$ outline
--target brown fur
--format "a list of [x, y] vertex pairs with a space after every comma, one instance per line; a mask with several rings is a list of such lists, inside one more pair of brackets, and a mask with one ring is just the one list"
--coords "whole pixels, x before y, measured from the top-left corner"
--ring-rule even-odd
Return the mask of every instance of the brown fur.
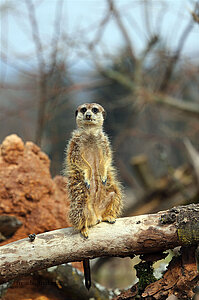
[[[70, 207], [69, 218], [72, 225], [82, 233], [84, 237], [88, 237], [88, 228], [102, 221], [107, 221], [111, 223], [115, 223], [115, 218], [120, 215], [122, 207], [122, 196], [121, 187], [116, 178], [116, 172], [112, 164], [112, 153], [107, 135], [103, 131], [102, 127], [105, 113], [103, 107], [95, 103], [90, 104], [86, 103], [78, 107], [76, 114], [77, 129], [73, 131], [72, 136], [68, 144], [66, 156], [66, 174], [68, 178], [68, 187], [70, 198]], [[92, 115], [90, 120], [86, 119], [86, 113]], [[92, 111], [93, 107], [98, 109], [97, 114]], [[87, 111], [83, 113], [82, 108]]]

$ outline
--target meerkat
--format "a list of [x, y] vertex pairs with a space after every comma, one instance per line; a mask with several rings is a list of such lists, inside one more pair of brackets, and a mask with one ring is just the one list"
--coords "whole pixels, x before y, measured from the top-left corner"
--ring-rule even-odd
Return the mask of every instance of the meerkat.
[[[72, 137], [69, 142], [67, 148], [65, 161], [68, 191], [69, 191], [70, 203], [69, 219], [72, 225], [86, 238], [88, 238], [89, 228], [103, 221], [114, 223], [116, 218], [121, 214], [122, 206], [122, 195], [121, 186], [116, 177], [116, 171], [112, 163], [112, 153], [109, 140], [103, 129], [103, 124], [106, 114], [104, 108], [100, 105], [96, 103], [86, 103], [77, 107], [76, 116], [77, 129], [72, 132]], [[85, 285], [89, 291], [91, 284], [91, 279], [89, 259], [84, 259], [83, 263], [85, 278]]]
[[116, 171], [112, 163], [112, 151], [108, 137], [103, 130], [103, 124], [106, 114], [104, 108], [100, 105], [96, 103], [86, 103], [79, 106], [76, 111], [76, 119], [77, 129], [72, 132], [72, 137], [67, 145], [65, 164], [66, 162], [66, 175], [68, 179], [67, 187], [69, 192], [70, 202], [69, 220], [74, 227], [81, 232], [84, 237], [88, 239], [89, 228], [103, 221], [111, 223], [115, 223], [116, 218], [121, 214], [122, 206], [122, 193], [121, 186], [116, 177]]

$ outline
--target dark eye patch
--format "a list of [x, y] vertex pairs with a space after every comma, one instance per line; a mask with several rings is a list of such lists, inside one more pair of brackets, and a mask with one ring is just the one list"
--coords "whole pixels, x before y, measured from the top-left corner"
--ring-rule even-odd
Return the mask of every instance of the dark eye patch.
[[93, 107], [92, 110], [92, 112], [96, 114], [97, 113], [99, 112], [99, 109], [95, 107]]
[[88, 110], [84, 107], [80, 109], [80, 112], [84, 114], [84, 113]]

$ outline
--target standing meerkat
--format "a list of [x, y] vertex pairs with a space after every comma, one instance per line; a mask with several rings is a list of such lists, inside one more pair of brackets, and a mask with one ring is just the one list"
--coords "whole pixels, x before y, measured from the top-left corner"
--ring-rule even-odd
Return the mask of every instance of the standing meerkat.
[[72, 225], [86, 238], [88, 238], [88, 228], [97, 224], [103, 221], [114, 223], [116, 218], [121, 214], [122, 206], [122, 195], [120, 183], [116, 180], [116, 171], [112, 164], [112, 153], [109, 140], [107, 136], [103, 131], [103, 124], [105, 116], [105, 111], [102, 106], [96, 103], [86, 103], [79, 106], [76, 111], [76, 117], [77, 129], [72, 132], [72, 137], [69, 141], [67, 149], [65, 164], [66, 164], [66, 173], [68, 180], [68, 188], [70, 200], [70, 204], [69, 219]]

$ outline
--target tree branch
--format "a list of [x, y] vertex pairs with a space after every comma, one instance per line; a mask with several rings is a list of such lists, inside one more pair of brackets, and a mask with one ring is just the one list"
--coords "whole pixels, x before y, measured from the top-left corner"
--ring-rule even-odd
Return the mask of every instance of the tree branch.
[[50, 67], [52, 74], [54, 70], [57, 62], [58, 43], [59, 42], [60, 34], [61, 25], [61, 21], [63, 6], [64, 3], [63, 0], [61, 0], [57, 2], [56, 7], [55, 21], [54, 26], [54, 34], [52, 38], [52, 46], [51, 63], [51, 69]]
[[41, 145], [41, 142], [44, 129], [45, 125], [45, 114], [47, 99], [46, 73], [45, 75], [45, 73], [46, 65], [44, 57], [42, 43], [39, 35], [39, 31], [38, 24], [36, 18], [35, 6], [34, 5], [32, 1], [33, 0], [26, 0], [25, 2], [28, 10], [30, 23], [32, 28], [32, 32], [33, 40], [35, 44], [36, 52], [39, 68], [39, 77], [40, 75], [39, 83], [40, 91], [38, 107], [38, 116], [35, 141], [37, 145]]
[[178, 43], [177, 49], [174, 55], [169, 58], [167, 67], [159, 89], [161, 92], [165, 92], [168, 87], [169, 84], [174, 71], [174, 69], [179, 59], [185, 43], [188, 37], [192, 30], [193, 26], [193, 20], [191, 20], [187, 25], [182, 34], [179, 40], [179, 45]]
[[[86, 258], [93, 258], [105, 256], [119, 256], [124, 257], [139, 254], [163, 251], [181, 245], [188, 243], [193, 244], [199, 241], [199, 235], [197, 235], [199, 224], [199, 205], [191, 205], [177, 208], [155, 214], [118, 219], [115, 224], [101, 223], [90, 229], [88, 240], [84, 239], [79, 233], [75, 232], [73, 228], [61, 229], [37, 235], [33, 243], [27, 238], [0, 247], [0, 283], [3, 283], [26, 274], [52, 266], [68, 262], [81, 261]], [[186, 218], [186, 223], [183, 222]], [[188, 228], [188, 233], [185, 229]]]
[[112, 12], [112, 13], [119, 28], [126, 42], [127, 47], [129, 54], [134, 62], [136, 61], [132, 44], [130, 37], [127, 30], [126, 29], [123, 23], [120, 15], [117, 9], [116, 8], [115, 4], [113, 0], [107, 0], [107, 2], [109, 6], [110, 12]]

